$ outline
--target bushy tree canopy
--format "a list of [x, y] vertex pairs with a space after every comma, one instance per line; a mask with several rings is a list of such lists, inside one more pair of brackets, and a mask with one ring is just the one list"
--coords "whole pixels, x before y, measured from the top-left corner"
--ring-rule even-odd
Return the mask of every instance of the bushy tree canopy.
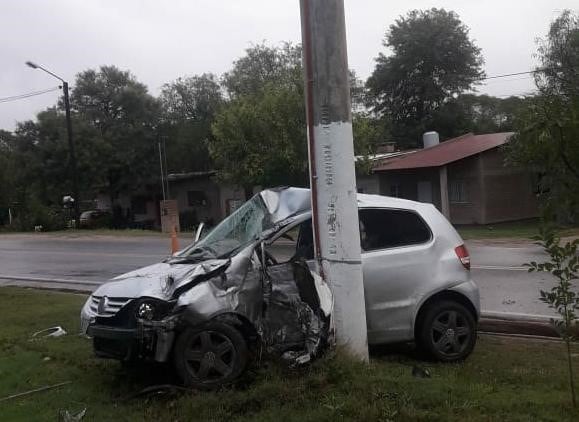
[[560, 218], [576, 220], [579, 214], [579, 71], [579, 17], [566, 10], [551, 25], [547, 38], [540, 43], [538, 54], [541, 63], [536, 73], [536, 82], [539, 94], [529, 100], [529, 105], [522, 114], [517, 123], [517, 134], [509, 144], [509, 160], [538, 174], [540, 187], [544, 204], [554, 209]]
[[436, 130], [435, 113], [447, 102], [464, 91], [471, 89], [484, 74], [482, 70], [483, 59], [480, 50], [469, 37], [469, 29], [454, 12], [433, 8], [428, 10], [414, 10], [396, 20], [390, 27], [382, 44], [391, 52], [388, 54], [380, 53], [376, 60], [376, 67], [367, 83], [375, 98], [375, 110], [388, 116], [393, 122], [393, 135], [400, 144], [416, 144], [420, 139], [421, 133], [427, 130]]
[[208, 143], [211, 136], [211, 127], [216, 115], [224, 103], [222, 90], [216, 75], [206, 73], [201, 75], [177, 79], [163, 87], [160, 97], [163, 124], [159, 130], [167, 144], [167, 161], [170, 172], [180, 172], [206, 170], [212, 169], [213, 165], [208, 149]]
[[223, 179], [248, 188], [254, 185], [268, 186], [284, 184], [304, 185], [307, 180], [307, 151], [303, 77], [301, 71], [300, 48], [286, 44], [280, 48], [258, 45], [247, 50], [246, 56], [236, 61], [233, 70], [224, 76], [224, 83], [232, 99], [225, 105], [217, 116], [213, 128], [214, 138], [210, 145], [210, 151]]

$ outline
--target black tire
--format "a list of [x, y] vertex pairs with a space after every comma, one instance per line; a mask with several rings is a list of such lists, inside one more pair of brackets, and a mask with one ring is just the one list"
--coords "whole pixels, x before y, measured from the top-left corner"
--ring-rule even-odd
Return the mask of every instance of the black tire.
[[454, 362], [463, 360], [468, 357], [473, 350], [476, 343], [476, 321], [471, 311], [461, 304], [450, 300], [444, 300], [428, 305], [420, 319], [416, 334], [416, 341], [419, 348], [431, 358], [444, 362]]
[[173, 358], [178, 375], [186, 386], [202, 389], [213, 389], [230, 383], [236, 380], [246, 369], [249, 357], [247, 344], [242, 334], [232, 326], [221, 322], [210, 322], [201, 326], [193, 328], [186, 328], [179, 336], [175, 345]]

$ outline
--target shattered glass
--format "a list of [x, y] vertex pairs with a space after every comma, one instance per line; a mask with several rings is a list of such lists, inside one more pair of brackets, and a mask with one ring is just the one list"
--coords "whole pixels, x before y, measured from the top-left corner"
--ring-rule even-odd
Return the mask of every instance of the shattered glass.
[[[331, 324], [332, 296], [329, 288], [317, 273], [311, 269], [303, 258], [280, 264], [268, 261], [264, 247], [267, 241], [280, 235], [290, 223], [310, 212], [309, 191], [305, 189], [288, 188], [262, 191], [219, 224], [200, 241], [161, 263], [125, 274], [100, 287], [92, 296], [114, 298], [133, 298], [136, 303], [151, 299], [171, 304], [163, 318], [154, 321], [136, 320], [143, 333], [153, 330], [154, 336], [144, 334], [141, 343], [150, 345], [156, 338], [155, 351], [147, 346], [146, 350], [154, 360], [163, 361], [168, 358], [176, 327], [187, 325], [196, 326], [217, 317], [235, 315], [252, 324], [267, 352], [280, 355], [294, 365], [305, 363], [318, 355], [328, 345]], [[93, 314], [85, 306], [86, 313], [83, 317], [99, 323], [110, 321]]]

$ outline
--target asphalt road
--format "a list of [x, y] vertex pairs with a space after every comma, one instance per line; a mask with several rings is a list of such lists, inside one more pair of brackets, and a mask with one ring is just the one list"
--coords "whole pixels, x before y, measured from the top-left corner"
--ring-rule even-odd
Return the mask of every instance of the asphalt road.
[[[61, 279], [100, 282], [134, 269], [158, 262], [169, 253], [170, 244], [169, 239], [158, 237], [130, 237], [88, 236], [74, 237], [42, 234], [28, 235], [9, 235], [0, 235], [0, 278]], [[527, 242], [493, 242], [473, 241], [466, 243], [471, 254], [472, 268], [472, 276], [479, 286], [481, 293], [481, 303], [483, 311], [496, 314], [509, 313], [531, 315], [553, 315], [552, 311], [537, 299], [539, 290], [549, 288], [552, 283], [548, 274], [529, 274], [521, 264], [533, 260], [542, 261], [545, 257], [539, 247]], [[185, 246], [191, 239], [181, 238], [181, 247]]]

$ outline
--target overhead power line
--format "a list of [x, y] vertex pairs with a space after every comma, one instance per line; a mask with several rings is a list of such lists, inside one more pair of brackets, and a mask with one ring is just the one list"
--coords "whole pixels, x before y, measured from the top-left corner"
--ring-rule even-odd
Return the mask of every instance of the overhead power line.
[[16, 101], [28, 98], [35, 96], [42, 95], [47, 93], [56, 91], [61, 89], [61, 86], [57, 86], [52, 88], [39, 91], [36, 91], [18, 95], [0, 98], [0, 103], [4, 103], [9, 102]]
[[502, 78], [507, 77], [523, 75], [532, 74], [548, 70], [555, 70], [553, 69], [548, 68], [545, 68], [541, 69], [537, 69], [529, 71], [511, 73], [507, 74], [502, 74], [490, 76], [478, 79], [481, 80], [485, 80]]

